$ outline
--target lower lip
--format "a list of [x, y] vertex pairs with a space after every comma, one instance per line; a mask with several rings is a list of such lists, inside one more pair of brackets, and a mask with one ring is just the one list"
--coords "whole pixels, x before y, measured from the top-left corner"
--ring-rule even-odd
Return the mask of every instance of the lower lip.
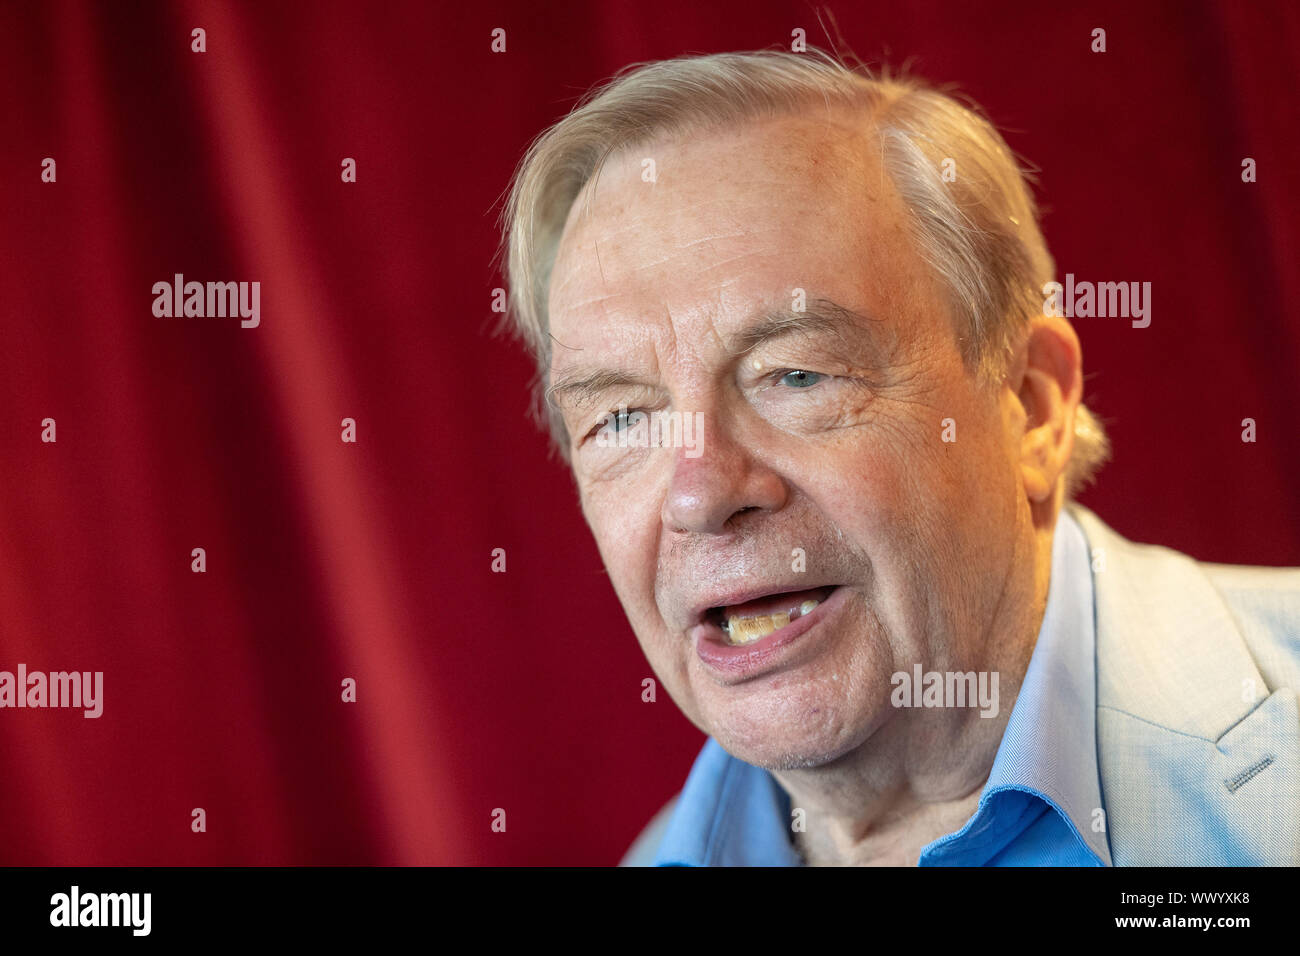
[[807, 614], [801, 615], [788, 625], [757, 641], [742, 645], [729, 645], [720, 627], [711, 623], [702, 623], [691, 629], [690, 636], [695, 641], [698, 657], [708, 668], [731, 683], [750, 679], [781, 664], [791, 652], [790, 647], [811, 631], [828, 616], [836, 611], [843, 602], [846, 589], [839, 585], [828, 598]]

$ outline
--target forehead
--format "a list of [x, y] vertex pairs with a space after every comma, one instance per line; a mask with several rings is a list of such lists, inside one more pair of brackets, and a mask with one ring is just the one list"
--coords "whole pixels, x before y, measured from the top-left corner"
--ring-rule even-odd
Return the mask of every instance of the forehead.
[[762, 307], [789, 303], [795, 289], [882, 314], [918, 277], [915, 258], [905, 234], [905, 209], [878, 161], [879, 148], [864, 118], [846, 111], [826, 112], [819, 107], [809, 115], [769, 119], [724, 130], [657, 140], [615, 153], [573, 204], [557, 254], [549, 294], [550, 330], [554, 338], [553, 370], [585, 351], [585, 360], [672, 337], [675, 349], [699, 348], [726, 329], [733, 329]]

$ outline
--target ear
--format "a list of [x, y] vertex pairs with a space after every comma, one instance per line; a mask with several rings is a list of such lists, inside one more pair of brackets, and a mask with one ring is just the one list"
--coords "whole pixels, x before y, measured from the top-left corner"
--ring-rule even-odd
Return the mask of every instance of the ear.
[[1043, 503], [1053, 498], [1073, 448], [1075, 414], [1082, 395], [1081, 349], [1077, 334], [1065, 318], [1036, 315], [1031, 319], [1029, 331], [1013, 373], [1019, 380], [1007, 382], [1014, 390], [1024, 413], [1024, 427], [1020, 447], [1020, 466], [1025, 492], [1031, 503]]

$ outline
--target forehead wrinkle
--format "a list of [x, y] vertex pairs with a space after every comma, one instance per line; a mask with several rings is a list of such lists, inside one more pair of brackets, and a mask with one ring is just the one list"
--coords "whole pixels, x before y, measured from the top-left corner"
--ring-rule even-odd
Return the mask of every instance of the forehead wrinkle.
[[700, 237], [685, 243], [681, 244], [681, 248], [687, 248], [701, 243], [723, 239], [736, 238], [745, 238], [748, 234], [744, 232], [732, 232]]
[[[685, 202], [656, 208], [639, 201], [635, 191], [631, 200], [625, 196], [628, 191], [643, 188], [645, 184], [638, 183], [633, 185], [621, 184], [622, 193], [616, 192], [611, 196], [601, 195], [594, 204], [577, 215], [572, 213], [579, 208], [576, 199], [570, 218], [562, 231], [557, 249], [574, 236], [586, 231], [599, 231], [592, 243], [609, 242], [631, 232], [644, 233], [644, 223], [640, 220], [646, 210], [662, 212], [666, 209], [668, 214], [675, 217], [700, 207], [734, 202], [734, 197], [713, 190], [703, 195], [698, 195]], [[712, 236], [704, 238], [721, 238], [724, 236]]]
[[568, 309], [577, 309], [599, 304], [605, 312], [605, 305], [612, 299], [621, 297], [624, 293], [614, 292], [603, 292], [586, 299], [571, 303], [565, 304]]
[[704, 274], [738, 261], [751, 258], [757, 255], [763, 255], [767, 254], [756, 250], [751, 250], [708, 264], [699, 270], [700, 274]]
[[[675, 219], [705, 206], [734, 204], [736, 196], [712, 188], [706, 194], [693, 196], [684, 202], [673, 202], [669, 205], [657, 208], [635, 200], [619, 203], [620, 194], [616, 191], [612, 197], [606, 197], [603, 190], [599, 192], [593, 205], [571, 221], [562, 234], [561, 243], [584, 230], [599, 230], [599, 237], [591, 239], [598, 258], [600, 242], [608, 243], [631, 231], [644, 236], [645, 225], [640, 216], [641, 208]], [[787, 207], [792, 203], [785, 197], [792, 185], [801, 186], [806, 184], [808, 169], [797, 168], [799, 175], [793, 183], [788, 179], [779, 178], [747, 180], [748, 187], [768, 190], [771, 194], [767, 205]], [[674, 244], [674, 250], [686, 249], [704, 242], [735, 238], [747, 238], [751, 233], [743, 230], [710, 234]], [[600, 198], [607, 198], [613, 209], [601, 208]], [[616, 224], [597, 222], [617, 216]], [[637, 188], [624, 184], [620, 187], [625, 190]], [[667, 261], [667, 257], [651, 264], [658, 264]], [[675, 226], [672, 233], [679, 231]]]

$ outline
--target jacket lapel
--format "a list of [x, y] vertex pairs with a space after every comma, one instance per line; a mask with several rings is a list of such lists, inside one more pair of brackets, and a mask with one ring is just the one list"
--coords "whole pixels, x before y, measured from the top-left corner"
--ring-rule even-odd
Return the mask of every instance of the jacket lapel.
[[1132, 543], [1118, 535], [1087, 509], [1076, 504], [1069, 507], [1085, 532], [1093, 559], [1097, 643], [1098, 759], [1112, 858], [1116, 865], [1300, 865], [1300, 707], [1294, 690], [1268, 688], [1224, 599], [1195, 560], [1166, 548]]

